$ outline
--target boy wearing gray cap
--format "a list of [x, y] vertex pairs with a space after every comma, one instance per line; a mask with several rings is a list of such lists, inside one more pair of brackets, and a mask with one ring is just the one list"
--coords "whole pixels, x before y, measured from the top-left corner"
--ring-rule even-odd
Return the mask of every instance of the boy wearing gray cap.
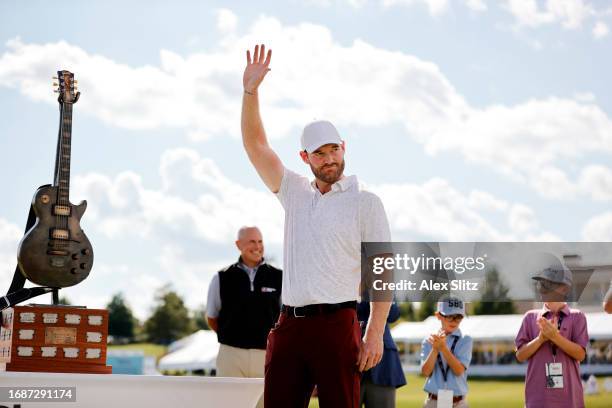
[[437, 332], [432, 334], [422, 342], [421, 357], [421, 375], [428, 377], [423, 389], [429, 394], [424, 404], [424, 408], [464, 408], [468, 407], [466, 399], [468, 390], [467, 381], [467, 370], [471, 362], [473, 341], [471, 337], [463, 335], [458, 327], [465, 316], [465, 306], [462, 300], [453, 298], [438, 302], [436, 316], [441, 324], [441, 329]]
[[543, 308], [529, 311], [524, 316], [520, 330], [515, 339], [516, 357], [519, 362], [528, 361], [525, 383], [525, 408], [557, 407], [562, 408], [584, 408], [583, 390], [580, 376], [579, 363], [586, 357], [586, 347], [589, 341], [585, 314], [576, 309], [570, 309], [566, 301], [571, 290], [572, 282], [571, 271], [563, 266], [557, 266], [544, 269], [531, 278], [536, 281], [536, 288], [544, 303]]

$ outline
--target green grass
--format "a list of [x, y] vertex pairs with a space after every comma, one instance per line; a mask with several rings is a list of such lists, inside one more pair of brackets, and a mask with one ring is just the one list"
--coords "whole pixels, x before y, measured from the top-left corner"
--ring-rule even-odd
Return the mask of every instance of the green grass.
[[[508, 379], [493, 380], [487, 379], [470, 379], [469, 384], [469, 392], [468, 401], [471, 408], [519, 408], [524, 406], [523, 396], [524, 392], [524, 385], [522, 380]], [[425, 398], [425, 394], [423, 390], [424, 378], [414, 375], [407, 376], [408, 384], [397, 391], [397, 408], [421, 407]], [[161, 345], [146, 343], [139, 343], [119, 346], [109, 346], [109, 350], [142, 350], [146, 356], [154, 356], [157, 360], [166, 353], [166, 347]], [[585, 403], [587, 408], [607, 408], [612, 407], [612, 393], [601, 393], [594, 396], [585, 396]], [[312, 399], [309, 408], [318, 408], [318, 399]], [[603, 391], [603, 379], [599, 378], [599, 389]]]
[[[468, 381], [469, 385], [469, 389], [468, 400], [470, 408], [519, 408], [524, 406], [524, 385], [523, 381], [515, 380], [497, 380], [475, 379]], [[409, 384], [400, 388], [397, 393], [397, 402], [396, 407], [401, 408], [418, 407], [422, 406], [426, 395], [422, 389], [424, 382], [424, 378], [413, 375], [409, 375], [407, 379]], [[601, 393], [595, 396], [585, 396], [585, 404], [587, 408], [607, 408], [612, 407], [612, 393]], [[312, 399], [309, 408], [319, 407], [317, 399]], [[603, 380], [599, 378], [599, 389], [603, 390]]]
[[123, 350], [136, 351], [140, 350], [144, 352], [145, 356], [154, 356], [157, 360], [166, 353], [167, 347], [162, 345], [155, 344], [149, 343], [135, 343], [137, 344], [119, 345], [109, 345], [108, 350]]

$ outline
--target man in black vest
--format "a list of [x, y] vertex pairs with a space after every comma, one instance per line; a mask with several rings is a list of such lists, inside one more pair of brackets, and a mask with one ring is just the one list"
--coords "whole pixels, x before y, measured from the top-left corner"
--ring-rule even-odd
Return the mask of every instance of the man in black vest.
[[218, 272], [213, 278], [209, 287], [207, 305], [207, 319], [210, 327], [217, 332], [220, 347], [217, 359], [217, 375], [224, 377], [264, 377], [265, 352], [268, 333], [278, 318], [280, 311], [280, 300], [282, 284], [282, 271], [265, 263], [263, 256], [264, 250], [262, 235], [257, 227], [243, 227], [239, 230], [236, 245], [241, 255], [237, 262]]

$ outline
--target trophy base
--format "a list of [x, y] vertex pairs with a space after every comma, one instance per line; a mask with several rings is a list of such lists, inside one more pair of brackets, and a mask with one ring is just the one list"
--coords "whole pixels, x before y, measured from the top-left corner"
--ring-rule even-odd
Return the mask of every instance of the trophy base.
[[100, 365], [91, 365], [54, 362], [52, 365], [44, 362], [40, 363], [36, 363], [19, 361], [14, 363], [6, 363], [3, 370], [0, 364], [0, 371], [13, 372], [38, 372], [61, 373], [71, 373], [94, 374], [112, 374], [112, 366]]
[[108, 374], [112, 373], [112, 367], [106, 365], [106, 356], [108, 329], [108, 311], [101, 309], [89, 309], [82, 307], [51, 305], [28, 305], [5, 309], [2, 314], [3, 324], [0, 333], [0, 371], [25, 372], [74, 373]]

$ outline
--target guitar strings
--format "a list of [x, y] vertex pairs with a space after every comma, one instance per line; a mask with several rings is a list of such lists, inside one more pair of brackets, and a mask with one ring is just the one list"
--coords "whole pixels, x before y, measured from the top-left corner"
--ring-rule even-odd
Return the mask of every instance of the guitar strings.
[[[63, 100], [62, 101], [62, 111], [61, 124], [62, 128], [61, 137], [61, 153], [58, 172], [58, 193], [59, 197], [57, 201], [61, 207], [66, 208], [67, 204], [67, 184], [65, 168], [69, 168], [69, 132], [70, 104]], [[68, 221], [66, 216], [61, 214], [61, 211], [57, 211], [56, 227], [65, 231], [67, 228]], [[68, 241], [59, 236], [59, 247], [62, 249], [67, 249]]]
[[[71, 103], [65, 103], [66, 113], [66, 117], [63, 119], [65, 128], [64, 131], [64, 145], [65, 149], [64, 156], [65, 154], [64, 161], [65, 170], [61, 167], [62, 176], [63, 174], [62, 183], [63, 194], [62, 197], [62, 206], [67, 209], [69, 205], [69, 188], [68, 179], [69, 175], [68, 173], [70, 166], [70, 136], [72, 105]], [[62, 215], [61, 217], [63, 229], [67, 231], [68, 227], [68, 215]], [[63, 243], [65, 249], [69, 243], [66, 238]]]
[[[57, 193], [55, 202], [58, 203], [60, 202], [60, 192], [59, 188], [60, 184], [61, 160], [63, 153], [63, 145], [62, 141], [64, 128], [63, 127], [64, 107], [63, 103], [60, 103], [60, 128], [58, 140], [58, 150], [57, 165], [55, 177], [55, 183], [57, 186]], [[53, 250], [59, 250], [59, 241], [53, 235], [51, 236], [52, 242], [52, 246]], [[59, 228], [59, 214], [55, 211], [55, 228]]]
[[[59, 162], [58, 175], [58, 196], [57, 205], [59, 206], [63, 205], [62, 190], [62, 171], [63, 159], [65, 156], [65, 145], [64, 141], [65, 137], [65, 126], [66, 106], [65, 101], [62, 97], [62, 120], [61, 124], [62, 128], [61, 139], [61, 154]], [[56, 213], [58, 217], [58, 221], [56, 227], [58, 229], [62, 227], [62, 218], [60, 212], [56, 210]], [[58, 236], [58, 245], [60, 249], [63, 249], [64, 243]]]

